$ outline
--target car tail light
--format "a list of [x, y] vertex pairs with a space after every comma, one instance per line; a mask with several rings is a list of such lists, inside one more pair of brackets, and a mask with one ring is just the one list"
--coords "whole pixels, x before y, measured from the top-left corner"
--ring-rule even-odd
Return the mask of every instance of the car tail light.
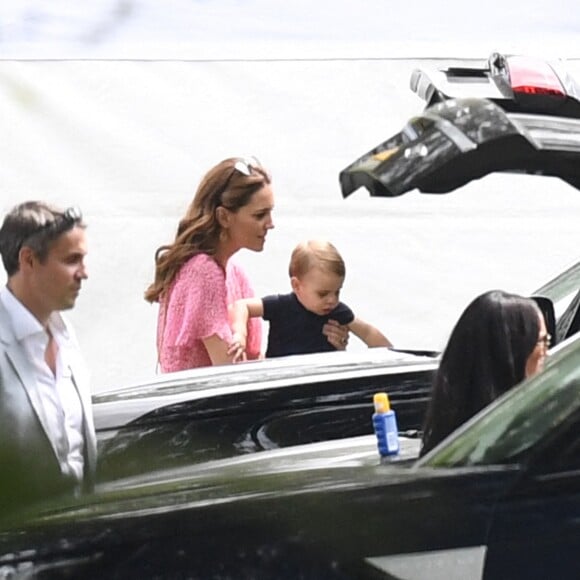
[[566, 93], [557, 75], [547, 62], [523, 56], [513, 56], [508, 58], [508, 68], [511, 87], [514, 93], [519, 94], [557, 97], [566, 98]]

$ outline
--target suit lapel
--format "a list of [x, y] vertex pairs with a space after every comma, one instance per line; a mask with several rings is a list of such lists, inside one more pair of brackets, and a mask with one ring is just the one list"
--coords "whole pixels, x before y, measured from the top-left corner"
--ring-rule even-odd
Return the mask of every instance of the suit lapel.
[[92, 399], [90, 390], [88, 376], [85, 367], [84, 362], [79, 359], [79, 356], [75, 349], [68, 349], [67, 357], [70, 367], [72, 381], [81, 402], [83, 414], [83, 431], [85, 446], [85, 472], [93, 476], [96, 468], [96, 443], [93, 420], [92, 409]]
[[[52, 447], [56, 458], [58, 458], [58, 450], [54, 448], [54, 444], [48, 435], [49, 431], [48, 424], [36, 386], [36, 380], [30, 366], [28, 359], [24, 350], [18, 342], [12, 330], [12, 324], [8, 314], [0, 300], [0, 341], [5, 345], [6, 355], [12, 366], [23, 388], [27, 393], [31, 405]], [[85, 471], [92, 478], [96, 469], [96, 442], [92, 411], [92, 401], [88, 377], [83, 361], [79, 360], [79, 356], [76, 348], [71, 347], [67, 338], [66, 342], [67, 358], [69, 362], [72, 375], [72, 381], [80, 399], [83, 412], [83, 432], [85, 440], [86, 459], [87, 463]], [[68, 337], [68, 327], [66, 333]]]
[[19, 379], [22, 386], [27, 393], [31, 405], [47, 437], [50, 442], [56, 457], [58, 457], [58, 450], [54, 448], [52, 441], [48, 435], [49, 431], [49, 427], [39, 395], [35, 378], [25, 352], [21, 345], [18, 342], [12, 331], [12, 326], [8, 314], [0, 301], [0, 339], [5, 345], [6, 351], [6, 355]]

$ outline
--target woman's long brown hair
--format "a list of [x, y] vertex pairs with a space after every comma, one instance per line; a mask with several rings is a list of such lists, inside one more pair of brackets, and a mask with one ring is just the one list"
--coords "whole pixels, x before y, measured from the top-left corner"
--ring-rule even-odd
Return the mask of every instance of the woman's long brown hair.
[[159, 247], [155, 254], [155, 275], [153, 283], [145, 291], [144, 298], [150, 302], [157, 302], [169, 288], [180, 268], [193, 256], [199, 253], [214, 255], [220, 238], [221, 228], [216, 216], [216, 209], [221, 206], [231, 211], [235, 212], [249, 203], [254, 193], [270, 182], [269, 174], [258, 164], [250, 164], [251, 171], [249, 176], [235, 168], [236, 163], [245, 161], [239, 158], [230, 158], [224, 160], [208, 171], [201, 181], [195, 195], [184, 216], [179, 223], [173, 243]]

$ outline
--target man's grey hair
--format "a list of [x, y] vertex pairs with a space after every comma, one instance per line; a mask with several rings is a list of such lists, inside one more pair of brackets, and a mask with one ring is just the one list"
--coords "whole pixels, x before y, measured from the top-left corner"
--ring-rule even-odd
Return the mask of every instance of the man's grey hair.
[[5, 217], [0, 230], [0, 252], [3, 264], [8, 276], [12, 276], [19, 271], [19, 254], [22, 247], [30, 247], [41, 263], [45, 260], [48, 254], [51, 243], [64, 233], [76, 227], [85, 227], [80, 210], [73, 208], [62, 210], [56, 207], [40, 201], [28, 201], [14, 207]]

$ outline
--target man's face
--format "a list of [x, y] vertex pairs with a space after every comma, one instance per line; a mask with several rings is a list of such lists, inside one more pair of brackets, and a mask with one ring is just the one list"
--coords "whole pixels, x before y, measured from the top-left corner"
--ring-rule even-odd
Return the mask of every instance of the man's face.
[[40, 262], [35, 256], [33, 260], [30, 281], [37, 303], [45, 313], [69, 309], [73, 308], [81, 287], [82, 281], [88, 277], [84, 261], [87, 253], [87, 247], [85, 229], [78, 227], [74, 227], [57, 238], [50, 246], [48, 254], [44, 262]]

